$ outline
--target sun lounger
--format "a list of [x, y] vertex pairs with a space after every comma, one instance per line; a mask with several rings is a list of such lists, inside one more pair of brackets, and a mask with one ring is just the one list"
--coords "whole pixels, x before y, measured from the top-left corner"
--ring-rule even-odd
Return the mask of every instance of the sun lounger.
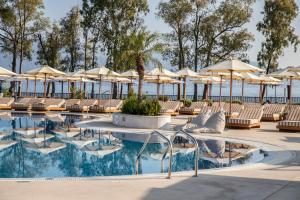
[[11, 109], [11, 105], [13, 104], [14, 100], [14, 98], [2, 97], [4, 98], [0, 98], [0, 110], [7, 110]]
[[13, 107], [14, 110], [19, 111], [24, 111], [31, 110], [33, 104], [42, 103], [44, 103], [45, 99], [43, 98], [24, 98], [19, 101], [14, 103], [12, 107]]
[[206, 106], [207, 106], [207, 102], [192, 102], [191, 106], [187, 107], [181, 107], [179, 111], [180, 114], [193, 115], [199, 114], [202, 108]]
[[225, 116], [228, 117], [232, 118], [236, 118], [242, 110], [243, 110], [244, 106], [240, 104], [234, 103], [231, 105], [232, 106], [231, 109], [231, 114], [230, 112], [230, 104], [228, 103], [226, 103], [223, 108], [225, 112]]
[[285, 105], [283, 104], [270, 104], [266, 106], [263, 113], [262, 120], [263, 121], [278, 121], [282, 119], [280, 118], [282, 118], [285, 107]]
[[65, 105], [64, 107], [65, 101], [64, 99], [58, 99], [50, 98], [48, 99], [44, 99], [46, 100], [42, 103], [36, 103], [32, 105], [32, 110], [35, 111], [61, 111], [65, 110]]
[[97, 104], [97, 100], [93, 99], [85, 99], [79, 102], [81, 103], [78, 104], [70, 105], [68, 108], [69, 111], [72, 112], [87, 112], [89, 111], [89, 107], [92, 106], [96, 105]]
[[280, 131], [300, 131], [300, 108], [295, 108], [297, 109], [292, 109], [287, 115], [285, 120], [281, 121], [279, 121], [277, 127], [279, 130]]
[[90, 108], [90, 112], [97, 113], [107, 113], [120, 112], [123, 104], [123, 100], [116, 99], [113, 99], [109, 100], [98, 100], [96, 105], [91, 106]]
[[65, 105], [64, 105], [66, 108], [66, 110], [69, 110], [69, 107], [80, 103], [80, 100], [78, 99], [69, 99], [65, 101]]
[[243, 109], [237, 118], [229, 118], [226, 123], [226, 127], [233, 128], [255, 128], [255, 127], [259, 128], [261, 124], [260, 123], [263, 113], [263, 106], [259, 106], [261, 107], [255, 107], [251, 108], [247, 107]]
[[245, 102], [247, 103], [243, 103], [244, 108], [251, 108], [256, 107], [260, 108], [262, 105], [259, 103], [253, 103]]
[[[219, 102], [214, 102], [213, 101], [212, 106], [217, 107], [219, 107]], [[225, 104], [225, 102], [220, 102], [220, 107], [222, 107], [223, 108]]]
[[165, 101], [159, 101], [159, 103], [161, 107], [160, 114], [165, 115], [170, 115], [175, 116], [179, 114], [179, 110], [180, 108], [183, 104], [182, 102], [176, 101], [169, 101], [163, 102]]

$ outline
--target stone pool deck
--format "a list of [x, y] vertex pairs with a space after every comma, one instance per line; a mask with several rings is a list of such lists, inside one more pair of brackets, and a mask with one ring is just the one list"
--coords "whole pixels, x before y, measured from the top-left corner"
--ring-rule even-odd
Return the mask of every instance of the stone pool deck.
[[[171, 200], [183, 199], [188, 200], [216, 199], [229, 200], [235, 199], [244, 200], [300, 200], [300, 133], [294, 133], [278, 132], [276, 129], [276, 123], [263, 123], [261, 129], [243, 130], [226, 130], [224, 134], [218, 137], [232, 138], [258, 142], [273, 146], [272, 154], [279, 155], [275, 163], [264, 163], [224, 170], [209, 170], [200, 172], [199, 177], [192, 177], [192, 173], [174, 174], [171, 179], [166, 179], [162, 176], [119, 177], [109, 178], [79, 179], [74, 179], [36, 180], [32, 181], [22, 180], [0, 180], [0, 200], [80, 200], [120, 199], [136, 200], [134, 199], [148, 200], [152, 199]], [[175, 124], [185, 123], [186, 117], [179, 116], [171, 121]]]

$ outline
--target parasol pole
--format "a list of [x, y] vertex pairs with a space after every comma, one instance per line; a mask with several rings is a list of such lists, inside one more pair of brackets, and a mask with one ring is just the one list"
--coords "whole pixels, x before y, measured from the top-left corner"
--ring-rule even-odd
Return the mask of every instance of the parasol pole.
[[82, 77], [80, 80], [80, 100], [84, 99], [83, 98], [82, 91]]
[[29, 78], [27, 78], [26, 81], [26, 94], [27, 98], [29, 95], [28, 94], [29, 82]]
[[157, 86], [157, 100], [159, 98], [160, 92], [160, 81], [159, 83], [160, 79], [160, 77], [158, 74], [158, 78], [157, 81], [158, 79]]
[[68, 99], [70, 99], [70, 80], [68, 78]]
[[245, 79], [242, 79], [242, 95], [241, 102], [243, 105], [244, 101], [244, 85]]
[[289, 91], [290, 89], [289, 94], [289, 109], [291, 109], [292, 98], [291, 100], [292, 96], [292, 76], [290, 76], [290, 86]]
[[44, 78], [45, 78], [44, 81], [44, 99], [46, 96], [46, 72]]
[[186, 86], [187, 78], [188, 77], [184, 76], [184, 86], [183, 91], [184, 99], [186, 99]]
[[260, 81], [260, 85], [259, 94], [259, 101], [261, 105], [262, 103], [262, 81]]
[[61, 98], [63, 98], [64, 86], [64, 81], [62, 79], [61, 84]]
[[102, 79], [102, 75], [99, 75], [99, 100], [101, 96], [101, 85]]
[[221, 80], [220, 85], [219, 98], [219, 107], [221, 107], [221, 103], [222, 91], [222, 84], [223, 76], [222, 75], [220, 76]]
[[232, 114], [232, 92], [233, 78], [233, 70], [230, 70], [230, 110], [229, 108], [230, 117]]
[[34, 86], [34, 97], [36, 97], [36, 83], [37, 77], [35, 75]]

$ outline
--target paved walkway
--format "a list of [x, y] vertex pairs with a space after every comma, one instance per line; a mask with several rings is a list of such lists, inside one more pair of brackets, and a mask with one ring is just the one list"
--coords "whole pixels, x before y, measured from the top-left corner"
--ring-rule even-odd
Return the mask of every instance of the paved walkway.
[[[59, 180], [39, 181], [0, 181], [0, 200], [65, 200], [122, 199], [132, 200], [137, 199], [148, 200], [153, 199], [172, 200], [181, 199], [190, 200], [215, 199], [230, 200], [234, 199], [245, 200], [300, 200], [300, 133], [278, 133], [275, 128], [276, 123], [263, 123], [262, 129], [246, 130], [226, 130], [221, 137], [234, 138], [262, 142], [267, 146], [271, 144], [275, 145], [279, 148], [274, 148], [271, 153], [279, 156], [275, 163], [267, 163], [246, 167], [227, 170], [214, 170], [202, 171], [197, 178], [191, 176], [191, 174], [173, 176], [171, 180], [160, 177], [156, 177], [122, 178], [104, 179], [82, 180], [67, 180], [63, 179]], [[185, 118], [172, 120], [175, 124], [184, 122]]]

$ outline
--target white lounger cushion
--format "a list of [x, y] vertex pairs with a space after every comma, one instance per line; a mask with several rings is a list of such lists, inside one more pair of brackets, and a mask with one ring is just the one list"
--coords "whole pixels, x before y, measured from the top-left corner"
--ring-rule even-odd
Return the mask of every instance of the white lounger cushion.
[[186, 131], [192, 133], [223, 133], [223, 132], [225, 128], [225, 115], [224, 111], [220, 111], [220, 112], [215, 113], [212, 115], [210, 117], [206, 122], [204, 126], [196, 126], [187, 128]]
[[200, 127], [204, 126], [207, 121], [211, 116], [211, 112], [210, 110], [208, 111], [207, 112], [198, 114], [195, 118], [193, 118], [191, 122], [192, 124], [196, 124]]

